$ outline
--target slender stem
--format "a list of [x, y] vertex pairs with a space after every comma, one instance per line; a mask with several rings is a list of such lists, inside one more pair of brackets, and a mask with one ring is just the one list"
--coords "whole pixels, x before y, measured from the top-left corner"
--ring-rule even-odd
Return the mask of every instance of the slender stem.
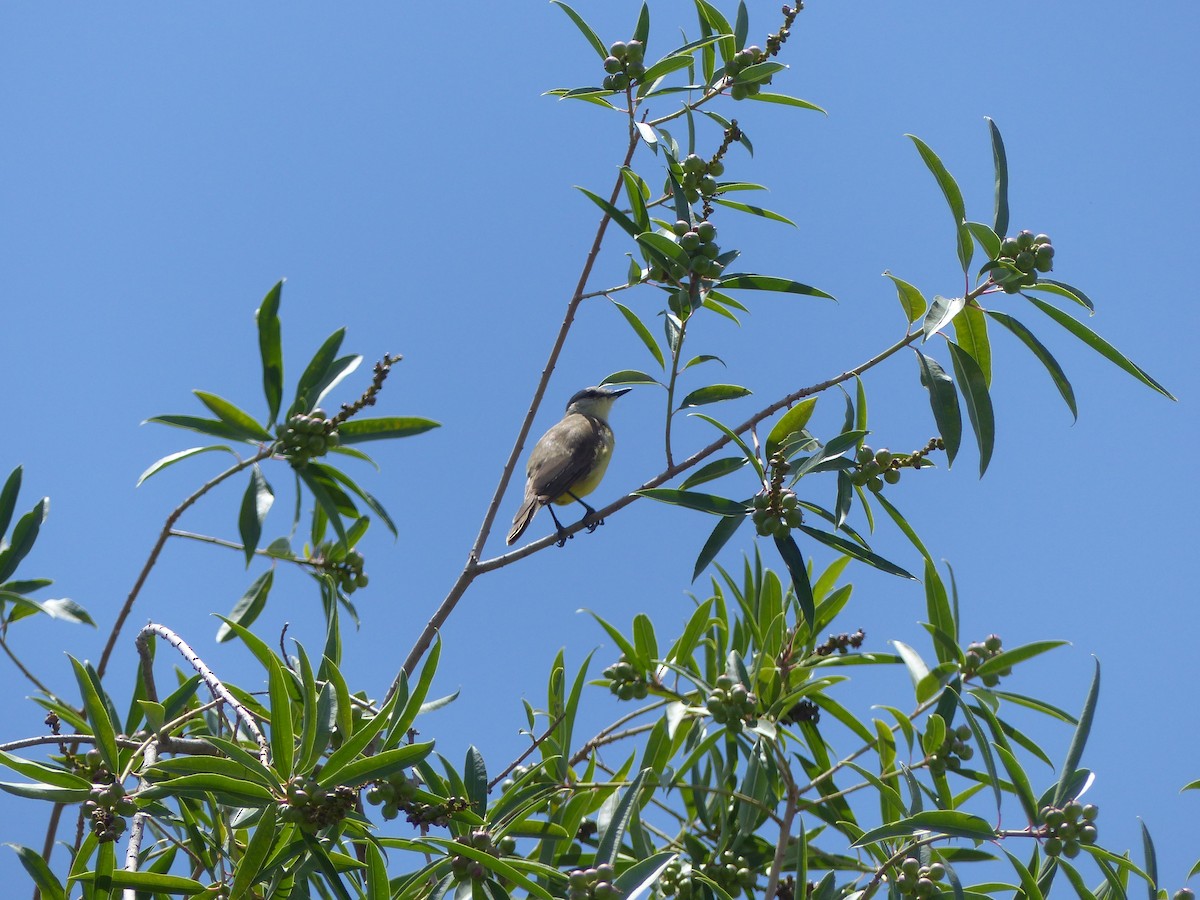
[[[679, 330], [671, 350], [671, 372], [667, 389], [665, 433], [665, 449], [666, 463], [669, 468], [674, 464], [671, 445], [671, 432], [673, 421], [675, 389], [679, 372], [679, 366], [687, 325], [691, 317], [690, 313], [686, 318], [681, 320]], [[689, 287], [689, 304], [697, 289], [697, 282], [693, 281]]]
[[568, 761], [571, 766], [577, 765], [585, 759], [594, 747], [612, 742], [609, 736], [634, 719], [663, 706], [670, 701], [664, 700], [657, 700], [648, 705], [633, 711], [619, 718], [614, 722], [602, 729], [591, 739], [584, 744]]
[[[140, 811], [134, 815], [127, 846], [124, 869], [131, 872], [138, 870], [140, 853], [144, 831], [151, 818], [150, 812]], [[158, 761], [158, 742], [151, 740], [142, 752], [146, 767], [151, 767]], [[136, 900], [137, 890], [132, 888], [128, 888], [123, 891], [123, 900]], [[143, 778], [139, 778], [140, 787], [148, 787], [149, 783]]]
[[118, 614], [96, 668], [97, 676], [103, 677], [121, 631], [127, 618], [176, 523], [185, 511], [216, 486], [241, 471], [271, 456], [272, 449], [268, 446], [262, 448], [253, 456], [241, 461], [208, 481], [182, 502], [168, 517], [134, 585]]

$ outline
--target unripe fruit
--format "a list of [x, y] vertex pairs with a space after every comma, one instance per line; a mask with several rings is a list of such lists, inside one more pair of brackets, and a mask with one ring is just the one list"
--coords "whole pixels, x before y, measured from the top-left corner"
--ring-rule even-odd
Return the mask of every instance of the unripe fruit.
[[881, 491], [883, 486], [883, 483], [879, 476], [871, 476], [867, 482], [868, 489], [877, 493]]
[[690, 223], [685, 220], [681, 219], [676, 221], [672, 228], [673, 231], [676, 236], [682, 236], [691, 230]]
[[901, 478], [901, 472], [897, 469], [889, 469], [883, 473], [884, 481], [888, 484], [897, 484]]
[[737, 84], [731, 86], [730, 95], [733, 100], [738, 101], [745, 99], [749, 95], [749, 91], [745, 85]]
[[1035, 236], [1033, 242], [1035, 246], [1048, 245], [1052, 242], [1048, 235], [1042, 233]]
[[1035, 255], [1035, 266], [1038, 271], [1045, 272], [1051, 271], [1053, 267], [1053, 247], [1050, 245], [1044, 245], [1037, 248]]
[[1034, 242], [1034, 237], [1033, 233], [1027, 230], [1023, 230], [1017, 237], [1017, 243], [1020, 250], [1026, 250], [1032, 247]]
[[619, 41], [612, 43], [609, 49], [609, 55], [618, 59], [618, 60], [622, 60], [626, 58], [628, 49], [626, 43]]
[[717, 192], [718, 186], [715, 178], [710, 175], [704, 175], [699, 182], [699, 190], [705, 195], [711, 196]]
[[684, 250], [690, 253], [696, 250], [700, 246], [701, 238], [697, 232], [693, 231], [688, 231], [680, 237], [679, 244]]
[[[711, 222], [704, 221], [697, 224], [695, 230], [701, 240], [708, 242], [714, 241], [717, 231], [715, 227]], [[720, 173], [712, 173], [712, 166], [710, 165], [709, 170], [711, 175]]]
[[623, 67], [620, 60], [613, 56], [609, 56], [604, 60], [603, 65], [604, 70], [610, 74], [615, 74], [621, 71]]
[[1017, 254], [1015, 262], [1017, 268], [1023, 272], [1028, 273], [1033, 270], [1036, 260], [1034, 253], [1028, 250], [1024, 250]]
[[881, 467], [887, 467], [890, 463], [892, 461], [893, 455], [889, 449], [882, 448], [875, 452], [874, 459]]
[[1012, 238], [1005, 238], [1001, 245], [1000, 256], [1012, 259], [1016, 256], [1020, 249], [1016, 240]]

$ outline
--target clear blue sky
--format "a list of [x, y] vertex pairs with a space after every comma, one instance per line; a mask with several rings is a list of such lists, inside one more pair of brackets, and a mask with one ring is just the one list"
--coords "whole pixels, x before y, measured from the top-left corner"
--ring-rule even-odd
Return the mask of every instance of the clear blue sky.
[[[88, 607], [101, 630], [26, 620], [9, 633], [62, 693], [74, 690], [63, 651], [93, 659], [167, 512], [219, 463], [201, 458], [134, 490], [137, 475], [158, 456], [199, 443], [185, 433], [137, 423], [157, 413], [200, 411], [190, 389], [208, 389], [262, 414], [252, 313], [270, 285], [287, 276], [283, 310], [289, 382], [326, 334], [348, 325], [347, 348], [371, 359], [403, 352], [379, 409], [440, 419], [441, 430], [378, 450], [383, 473], [360, 472], [399, 522], [399, 541], [374, 532], [365, 544], [372, 589], [357, 597], [365, 628], [345, 635], [350, 683], [380, 694], [460, 568], [535, 384], [590, 241], [597, 211], [572, 186], [608, 192], [625, 142], [619, 117], [541, 95], [544, 90], [599, 81], [597, 60], [566, 17], [545, 2], [505, 4], [7, 5], [0, 8], [0, 361], [7, 411], [0, 470], [25, 465], [24, 505], [50, 494], [52, 515], [23, 573], [56, 578], [56, 592]], [[1200, 623], [1194, 578], [1199, 314], [1191, 286], [1198, 200], [1195, 43], [1200, 13], [1195, 3], [908, 4], [814, 0], [800, 16], [775, 88], [822, 105], [829, 115], [744, 103], [733, 110], [755, 143], [756, 158], [731, 152], [726, 175], [770, 185], [764, 204], [794, 219], [796, 228], [725, 215], [721, 243], [744, 248], [744, 268], [815, 283], [841, 300], [757, 297], [740, 330], [710, 317], [693, 335], [696, 352], [718, 352], [730, 366], [718, 378], [752, 387], [756, 396], [714, 411], [733, 422], [781, 394], [853, 367], [896, 338], [903, 323], [884, 268], [936, 295], [960, 291], [949, 214], [904, 132], [921, 135], [959, 179], [974, 219], [991, 216], [991, 160], [984, 115], [1001, 125], [1011, 161], [1013, 224], [1053, 235], [1058, 276], [1087, 290], [1099, 310], [1090, 323], [1181, 398], [1171, 404], [1048, 325], [1038, 329], [1075, 383], [1081, 413], [1076, 425], [1025, 349], [996, 334], [998, 440], [992, 468], [981, 482], [969, 444], [958, 466], [906, 480], [892, 493], [936, 555], [952, 561], [963, 600], [964, 635], [1002, 634], [1007, 645], [1060, 637], [1073, 645], [1021, 668], [1012, 685], [1077, 711], [1097, 656], [1105, 669], [1100, 709], [1085, 764], [1096, 770], [1103, 841], [1139, 851], [1138, 815], [1156, 836], [1164, 886], [1177, 888], [1195, 857], [1200, 794], [1177, 791], [1198, 776], [1197, 679], [1190, 642]], [[589, 535], [480, 580], [448, 624], [439, 690], [463, 694], [426, 726], [452, 761], [475, 740], [496, 772], [522, 748], [520, 695], [541, 704], [547, 670], [560, 646], [574, 665], [597, 646], [597, 672], [618, 654], [581, 606], [623, 625], [643, 610], [670, 636], [688, 614], [691, 566], [711, 519], [640, 501]], [[240, 646], [213, 644], [211, 611], [228, 611], [251, 579], [232, 552], [170, 545], [130, 623], [154, 619], [182, 631], [218, 672], [255, 678]], [[599, 300], [583, 308], [533, 435], [550, 425], [574, 390], [649, 358], [615, 313]], [[892, 638], [922, 645], [920, 588], [855, 568], [856, 604], [841, 622], [881, 651]], [[900, 357], [868, 377], [876, 444], [915, 449], [935, 431], [912, 359]], [[617, 406], [618, 451], [598, 500], [609, 501], [661, 469], [661, 395], [639, 388]], [[320, 644], [315, 593], [298, 577], [277, 587], [260, 629]], [[1, 659], [3, 740], [42, 733], [41, 718], [16, 670]], [[42, 808], [2, 796], [0, 840], [40, 846]], [[239, 486], [216, 494], [181, 526], [233, 538]], [[576, 5], [607, 40], [629, 37], [638, 4], [579, 0]], [[865, 716], [871, 702], [910, 702], [907, 675], [875, 672], [846, 700]], [[696, 32], [689, 3], [656, 3], [650, 55], [676, 45], [679, 25]], [[614, 242], [597, 268], [595, 288], [622, 281], [627, 247]], [[752, 34], [775, 30], [777, 3], [752, 3]], [[915, 566], [907, 545], [883, 527], [875, 547]], [[829, 396], [818, 405], [817, 429], [836, 429], [841, 401]], [[1042, 722], [1036, 730], [1061, 759], [1069, 734]], [[131, 636], [115, 662], [125, 680], [136, 665]], [[709, 441], [706, 425], [683, 425], [683, 446]], [[282, 502], [268, 535], [288, 527]], [[735, 566], [748, 541], [721, 557]]]

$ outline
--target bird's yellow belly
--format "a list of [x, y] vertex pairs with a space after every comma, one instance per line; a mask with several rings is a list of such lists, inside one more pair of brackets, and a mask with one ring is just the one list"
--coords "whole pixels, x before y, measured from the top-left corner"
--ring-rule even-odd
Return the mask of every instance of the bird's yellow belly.
[[608, 466], [611, 457], [612, 447], [605, 445], [599, 454], [595, 464], [591, 471], [571, 486], [570, 493], [565, 493], [553, 500], [556, 505], [568, 505], [575, 502], [575, 498], [582, 497], [592, 492], [601, 482]]

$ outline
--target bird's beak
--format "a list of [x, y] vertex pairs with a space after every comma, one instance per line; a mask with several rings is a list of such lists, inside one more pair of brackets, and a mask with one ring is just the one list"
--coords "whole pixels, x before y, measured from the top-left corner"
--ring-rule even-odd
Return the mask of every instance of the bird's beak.
[[629, 392], [632, 388], [624, 388], [610, 391], [610, 394], [614, 400], [615, 399]]

